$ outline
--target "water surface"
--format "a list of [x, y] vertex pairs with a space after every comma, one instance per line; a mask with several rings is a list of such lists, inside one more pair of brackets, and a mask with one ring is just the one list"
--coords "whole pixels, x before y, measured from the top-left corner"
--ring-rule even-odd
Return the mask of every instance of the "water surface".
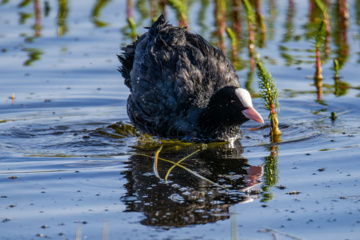
[[[120, 53], [120, 47], [131, 43], [133, 35], [127, 21], [127, 1], [3, 1], [0, 6], [0, 151], [0, 175], [1, 239], [248, 239], [357, 239], [360, 234], [359, 180], [360, 176], [360, 124], [358, 67], [359, 69], [359, 1], [348, 1], [348, 23], [342, 18], [337, 3], [343, 1], [329, 1], [331, 30], [327, 56], [323, 53], [323, 85], [321, 99], [313, 79], [315, 62], [311, 34], [323, 17], [318, 10], [312, 11], [308, 1], [264, 1], [261, 10], [266, 26], [266, 34], [256, 33], [256, 52], [273, 75], [279, 89], [281, 141], [275, 144], [270, 141], [268, 127], [256, 129], [257, 123], [248, 122], [242, 126], [243, 138], [235, 143], [187, 144], [144, 137], [128, 126], [129, 120], [126, 113], [126, 100], [129, 92], [117, 70], [119, 64], [116, 55]], [[243, 6], [239, 12], [241, 25], [235, 59], [232, 53], [231, 42], [226, 33], [219, 35], [214, 15], [219, 6], [211, 1], [188, 1], [188, 21], [190, 31], [200, 33], [214, 45], [222, 46], [236, 67], [241, 83], [256, 97], [258, 81], [249, 56], [247, 22]], [[145, 32], [144, 26], [150, 26], [152, 17], [159, 16], [161, 5], [153, 8], [148, 1], [134, 1], [132, 10], [137, 35]], [[340, 83], [333, 80], [332, 61], [335, 57], [341, 62]], [[166, 5], [167, 18], [174, 26], [179, 24], [175, 9]], [[236, 9], [227, 3], [227, 27], [237, 28], [231, 10]], [[254, 98], [254, 104], [265, 119], [268, 114], [259, 98]], [[154, 157], [162, 145], [157, 170], [154, 172]], [[332, 111], [339, 115], [335, 121], [330, 118]], [[173, 167], [181, 159], [181, 167]]]

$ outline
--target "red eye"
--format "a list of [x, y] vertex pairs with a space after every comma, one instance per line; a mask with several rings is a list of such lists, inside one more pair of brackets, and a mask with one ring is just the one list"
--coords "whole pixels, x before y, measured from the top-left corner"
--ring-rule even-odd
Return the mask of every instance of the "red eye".
[[235, 104], [236, 102], [236, 100], [231, 100], [231, 104]]

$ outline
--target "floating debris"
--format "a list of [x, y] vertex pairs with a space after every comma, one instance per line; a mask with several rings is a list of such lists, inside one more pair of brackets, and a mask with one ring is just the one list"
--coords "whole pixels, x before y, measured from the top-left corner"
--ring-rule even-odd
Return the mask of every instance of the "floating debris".
[[331, 112], [331, 120], [334, 121], [337, 119], [337, 114], [335, 112]]
[[300, 191], [290, 191], [292, 192], [288, 192], [285, 194], [292, 195], [297, 195], [301, 193]]

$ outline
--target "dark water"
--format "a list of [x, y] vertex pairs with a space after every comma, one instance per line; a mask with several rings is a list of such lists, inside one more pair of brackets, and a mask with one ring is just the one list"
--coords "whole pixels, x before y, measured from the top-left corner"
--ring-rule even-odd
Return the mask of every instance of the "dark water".
[[[256, 52], [273, 75], [279, 89], [281, 141], [276, 144], [270, 142], [268, 126], [257, 130], [258, 124], [249, 122], [242, 126], [243, 138], [235, 143], [190, 144], [177, 142], [162, 141], [141, 135], [127, 125], [126, 100], [129, 92], [117, 70], [118, 64], [116, 56], [121, 46], [131, 43], [132, 33], [127, 21], [126, 1], [1, 1], [0, 6], [0, 206], [0, 239], [37, 239], [41, 238], [64, 239], [359, 239], [360, 233], [359, 181], [360, 177], [360, 119], [358, 70], [359, 66], [359, 1], [348, 1], [348, 11], [342, 12], [337, 1], [328, 1], [331, 30], [326, 51], [322, 51], [324, 77], [321, 97], [313, 79], [315, 62], [311, 34], [322, 19], [321, 12], [306, 1], [264, 1], [261, 10], [266, 28], [265, 34], [255, 33]], [[238, 38], [237, 55], [233, 56], [228, 35], [218, 33], [221, 25], [215, 21], [214, 12], [221, 7], [212, 1], [187, 1], [189, 30], [200, 33], [214, 45], [222, 46], [238, 70], [241, 84], [255, 95], [258, 91], [258, 81], [249, 57], [247, 20], [242, 6], [239, 12], [240, 21], [236, 21], [230, 1], [226, 2], [227, 15], [226, 26], [236, 29], [235, 21], [241, 23]], [[133, 1], [132, 11], [138, 35], [144, 32], [143, 26], [149, 26], [152, 18], [160, 13], [161, 3], [154, 9], [148, 1]], [[333, 58], [338, 58], [341, 68], [339, 81], [333, 81]], [[167, 19], [174, 25], [179, 24], [173, 7], [166, 6]], [[268, 113], [258, 98], [254, 98], [254, 104], [265, 119]], [[330, 119], [332, 111], [339, 115], [335, 121]], [[159, 157], [156, 168], [153, 160], [157, 152]]]

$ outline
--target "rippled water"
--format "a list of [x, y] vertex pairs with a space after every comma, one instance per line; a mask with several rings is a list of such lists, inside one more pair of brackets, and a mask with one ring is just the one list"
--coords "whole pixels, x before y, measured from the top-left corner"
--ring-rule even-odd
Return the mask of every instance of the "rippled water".
[[[291, 9], [291, 1], [264, 1], [262, 9], [267, 29], [263, 47], [256, 49], [263, 61], [274, 77], [280, 92], [280, 127], [283, 133], [280, 143], [271, 144], [267, 122], [262, 129], [255, 123], [248, 122], [242, 126], [243, 138], [233, 143], [193, 144], [161, 140], [142, 135], [131, 128], [126, 112], [126, 100], [129, 92], [117, 70], [119, 64], [116, 57], [121, 47], [132, 42], [126, 16], [126, 1], [101, 1], [43, 2], [35, 1], [4, 1], [0, 4], [0, 203], [0, 239], [242, 239], [358, 239], [360, 234], [359, 182], [360, 178], [360, 123], [358, 67], [359, 55], [358, 1], [349, 1], [349, 23], [346, 29], [339, 27], [336, 16], [336, 1], [330, 1], [332, 30], [329, 58], [323, 64], [324, 86], [321, 101], [317, 101], [317, 91], [311, 78], [314, 73], [314, 55], [308, 33], [310, 19], [308, 1], [293, 1], [296, 7]], [[189, 30], [202, 34], [215, 45], [220, 39], [215, 33], [214, 14], [215, 4], [211, 1], [191, 1], [189, 5]], [[256, 74], [251, 71], [245, 37], [241, 37], [237, 66], [241, 84], [256, 93], [258, 89]], [[150, 6], [148, 1], [134, 1], [133, 13], [138, 35], [146, 31], [142, 27], [151, 24]], [[333, 57], [342, 60], [340, 88], [334, 88], [332, 61]], [[266, 119], [268, 112], [263, 108], [260, 98], [254, 98], [254, 105]], [[174, 26], [178, 24], [174, 10], [167, 6], [168, 19]], [[242, 12], [242, 36], [247, 34], [245, 16]], [[230, 42], [225, 34], [226, 51], [231, 59]], [[335, 121], [330, 118], [332, 111], [339, 116]], [[39, 6], [40, 15], [36, 15], [35, 6]]]

